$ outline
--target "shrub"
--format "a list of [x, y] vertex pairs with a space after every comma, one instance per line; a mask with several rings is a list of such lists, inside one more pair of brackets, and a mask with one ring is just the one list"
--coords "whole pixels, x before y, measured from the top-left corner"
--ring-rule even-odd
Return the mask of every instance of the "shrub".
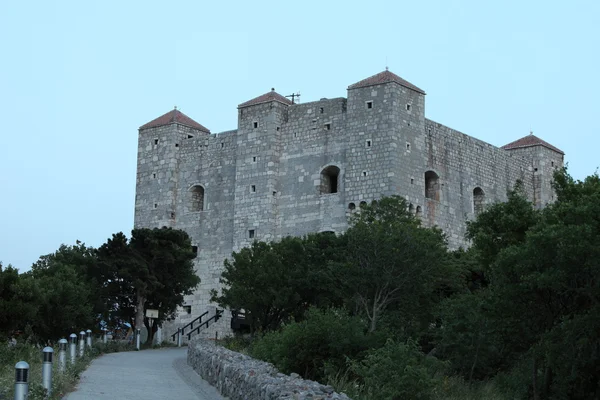
[[383, 347], [369, 351], [361, 362], [351, 362], [350, 370], [357, 375], [362, 383], [364, 393], [376, 393], [379, 400], [386, 400], [407, 399], [422, 400], [431, 399], [435, 389], [441, 382], [440, 373], [447, 367], [445, 363], [440, 361], [433, 357], [425, 356], [420, 350], [413, 340], [409, 340], [405, 343], [397, 343], [389, 339]]
[[306, 319], [300, 322], [293, 322], [284, 326], [279, 332], [271, 332], [254, 342], [250, 350], [252, 356], [272, 363], [280, 370], [285, 373], [295, 372], [307, 379], [318, 380], [324, 378], [328, 369], [338, 370], [344, 367], [348, 357], [356, 357], [369, 348], [373, 339], [366, 334], [366, 323], [358, 317], [349, 316], [345, 310], [336, 309], [320, 310], [312, 308], [307, 312]]

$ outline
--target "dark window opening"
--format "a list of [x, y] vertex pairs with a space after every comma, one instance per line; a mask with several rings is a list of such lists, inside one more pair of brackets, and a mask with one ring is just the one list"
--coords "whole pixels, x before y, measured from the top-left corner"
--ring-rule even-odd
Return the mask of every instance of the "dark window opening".
[[365, 201], [361, 201], [359, 205], [360, 208], [362, 208], [366, 206], [367, 204], [367, 202]]
[[154, 143], [156, 146], [159, 142], [159, 139], [154, 139]]
[[294, 138], [298, 137], [297, 136], [297, 134], [295, 131], [294, 133]]
[[411, 184], [414, 184], [414, 178], [411, 178], [410, 181]]
[[255, 162], [257, 161], [257, 157], [255, 156], [253, 156], [252, 161]]
[[413, 204], [411, 202], [408, 207], [408, 210], [411, 215], [413, 214], [414, 208]]
[[277, 193], [278, 192], [274, 191], [272, 193], [273, 197], [276, 197]]
[[175, 213], [173, 212], [170, 213], [170, 218], [173, 219], [175, 219]]
[[276, 131], [280, 131], [280, 127], [278, 125], [276, 128]]
[[192, 246], [192, 251], [194, 255], [194, 258], [197, 257], [198, 253], [198, 246]]
[[197, 185], [190, 188], [191, 198], [191, 207], [190, 207], [192, 212], [202, 211], [204, 208], [204, 187]]
[[340, 169], [336, 166], [329, 166], [321, 171], [321, 181], [320, 190], [321, 194], [330, 194], [338, 192], [338, 180]]
[[367, 171], [362, 171], [362, 176], [365, 177], [368, 175]]
[[371, 147], [372, 143], [372, 142], [371, 140], [367, 140], [366, 143], [366, 147]]
[[253, 122], [253, 127], [254, 129], [258, 128], [258, 122], [254, 121], [256, 122]]
[[188, 140], [189, 139], [195, 137], [192, 135], [187, 135]]
[[156, 179], [156, 173], [153, 173], [153, 178]]
[[323, 114], [324, 113], [324, 109], [322, 106], [320, 109], [320, 113]]
[[416, 215], [417, 217], [421, 217], [422, 213], [422, 209], [421, 206], [417, 206], [416, 209]]
[[224, 148], [224, 144], [225, 143], [221, 142], [221, 148]]
[[411, 105], [410, 104], [406, 104], [406, 110], [409, 111], [411, 110]]
[[435, 172], [431, 171], [427, 171], [425, 174], [425, 198], [431, 199], [439, 201], [440, 196], [439, 195], [439, 176]]
[[349, 203], [348, 208], [350, 210], [355, 210], [356, 206], [355, 203], [351, 203], [353, 202]]
[[255, 237], [255, 230], [253, 229], [251, 230], [249, 230], [248, 233], [249, 238], [252, 239]]
[[538, 168], [534, 168], [534, 172], [537, 172], [538, 170]]
[[373, 102], [371, 101], [367, 101], [366, 104], [366, 108], [368, 109], [372, 109], [373, 107]]
[[154, 207], [155, 209], [159, 206], [158, 205], [157, 203], [154, 203]]
[[473, 191], [473, 209], [476, 216], [484, 210], [485, 202], [485, 194], [483, 190], [479, 187], [476, 187]]
[[191, 305], [184, 305], [183, 307], [184, 311], [188, 314], [191, 314]]
[[406, 149], [409, 150], [410, 150], [410, 143], [406, 143]]
[[179, 144], [177, 143], [176, 142], [175, 147], [179, 147]]
[[251, 192], [254, 193], [256, 192], [256, 187], [255, 185], [251, 185]]
[[324, 129], [326, 130], [330, 130], [331, 129], [331, 125], [332, 124], [328, 123], [324, 125]]
[[554, 167], [554, 161], [552, 161], [551, 164], [552, 167]]

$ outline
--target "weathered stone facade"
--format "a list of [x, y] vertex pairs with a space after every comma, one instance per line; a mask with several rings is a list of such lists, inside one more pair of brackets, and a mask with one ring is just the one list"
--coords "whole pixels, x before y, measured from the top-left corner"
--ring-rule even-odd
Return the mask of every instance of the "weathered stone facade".
[[[454, 248], [464, 244], [465, 223], [487, 204], [506, 200], [507, 191], [520, 179], [530, 199], [540, 208], [554, 199], [551, 180], [553, 169], [563, 167], [564, 153], [532, 134], [499, 148], [425, 118], [425, 92], [387, 70], [348, 87], [348, 98], [323, 99], [305, 104], [293, 104], [274, 90], [238, 106], [238, 129], [215, 134], [175, 109], [141, 127], [139, 131], [135, 216], [135, 227], [169, 226], [186, 230], [197, 247], [196, 270], [202, 281], [196, 293], [186, 299], [187, 306], [176, 323], [182, 324], [203, 313], [209, 305], [209, 291], [218, 287], [224, 259], [254, 240], [277, 240], [285, 236], [324, 231], [343, 232], [347, 227], [348, 216], [364, 202], [395, 194], [405, 197], [426, 226], [437, 225], [447, 233], [450, 246]], [[229, 333], [229, 312], [224, 318], [203, 333], [208, 336]]]

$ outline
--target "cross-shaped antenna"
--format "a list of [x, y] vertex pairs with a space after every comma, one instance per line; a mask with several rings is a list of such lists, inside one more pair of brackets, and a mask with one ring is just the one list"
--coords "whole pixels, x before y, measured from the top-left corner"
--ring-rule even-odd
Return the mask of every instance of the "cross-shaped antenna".
[[287, 98], [291, 98], [292, 104], [295, 104], [295, 100], [296, 96], [298, 98], [301, 96], [300, 93], [293, 93], [290, 95], [284, 96]]

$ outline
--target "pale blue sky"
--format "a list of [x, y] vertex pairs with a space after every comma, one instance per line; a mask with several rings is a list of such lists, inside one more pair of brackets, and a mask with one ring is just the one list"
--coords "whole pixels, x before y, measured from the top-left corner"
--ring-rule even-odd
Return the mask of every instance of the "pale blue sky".
[[596, 1], [339, 1], [279, 1], [99, 2], [31, 2], [3, 1], [0, 5], [0, 33], [2, 48], [0, 67], [0, 189], [0, 260], [26, 271], [40, 255], [55, 251], [61, 243], [72, 244], [78, 239], [97, 247], [116, 231], [130, 232], [133, 222], [138, 127], [176, 106], [215, 133], [237, 127], [237, 105], [274, 88], [283, 95], [300, 90], [302, 102], [344, 96], [348, 85], [379, 72], [388, 64], [390, 70], [425, 90], [427, 117], [498, 146], [527, 135], [531, 127], [536, 135], [565, 151], [572, 175], [580, 179], [594, 172], [600, 164], [597, 115], [599, 88], [600, 2]]

